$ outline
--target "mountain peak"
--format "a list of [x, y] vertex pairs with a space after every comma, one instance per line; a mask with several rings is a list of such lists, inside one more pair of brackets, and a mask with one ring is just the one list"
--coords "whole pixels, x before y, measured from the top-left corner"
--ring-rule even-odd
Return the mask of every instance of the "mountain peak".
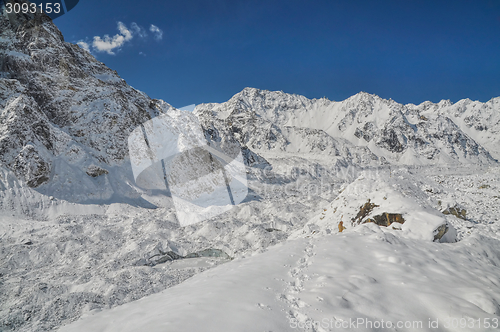
[[[136, 127], [170, 108], [168, 104], [152, 100], [145, 94], [132, 88], [112, 70], [76, 45], [65, 42], [60, 31], [45, 14], [8, 14], [3, 10], [0, 19], [0, 161], [28, 184], [44, 192], [51, 192], [53, 196], [73, 201], [110, 199], [117, 192], [109, 188], [97, 194], [96, 184], [87, 174], [88, 167], [95, 166], [105, 169], [122, 165], [128, 156], [127, 137]], [[123, 183], [125, 175], [113, 180], [111, 171], [106, 180], [114, 188], [124, 192], [132, 190]], [[72, 178], [71, 184], [66, 184], [67, 178]], [[27, 1], [16, 1], [23, 4]]]
[[377, 98], [381, 99], [378, 95], [374, 94], [370, 94], [370, 93], [363, 91], [361, 91], [356, 94], [350, 97], [351, 98], [356, 98], [354, 97], [361, 98]]
[[[26, 41], [26, 39], [31, 34], [35, 35], [38, 37], [44, 36], [44, 32], [47, 32], [56, 37], [58, 41], [64, 41], [62, 34], [52, 22], [51, 18], [37, 9], [37, 12], [33, 13], [29, 12], [25, 13], [21, 12], [18, 13], [14, 12], [8, 14], [6, 10], [2, 10], [0, 14], [0, 35], [12, 36], [14, 33], [20, 40], [20, 42]], [[30, 2], [26, 0], [0, 0], [0, 6], [4, 6], [8, 3], [30, 4]], [[41, 29], [42, 25], [44, 29]]]

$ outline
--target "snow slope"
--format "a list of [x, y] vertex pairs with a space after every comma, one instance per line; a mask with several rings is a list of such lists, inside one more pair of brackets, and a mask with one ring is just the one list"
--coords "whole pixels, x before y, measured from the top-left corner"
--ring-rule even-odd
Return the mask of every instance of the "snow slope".
[[[500, 318], [500, 269], [498, 199], [500, 192], [499, 169], [442, 168], [374, 170], [371, 178], [365, 170], [356, 181], [344, 184], [338, 198], [318, 205], [317, 213], [304, 227], [294, 230], [291, 238], [256, 255], [241, 257], [193, 277], [179, 285], [143, 299], [109, 310], [91, 312], [75, 323], [64, 327], [59, 331], [134, 331], [144, 328], [150, 331], [322, 331], [349, 330], [372, 331], [416, 331], [420, 330], [453, 331], [494, 331], [493, 325]], [[400, 228], [381, 227], [373, 223], [346, 225], [344, 232], [338, 233], [338, 222], [343, 214], [345, 220], [355, 215], [367, 197], [380, 204], [379, 210], [402, 213], [406, 221]], [[458, 232], [459, 242], [443, 243], [433, 240], [435, 226], [445, 221]], [[467, 220], [439, 213], [445, 206], [445, 201], [467, 208]], [[382, 320], [404, 325], [398, 328], [375, 328], [368, 324], [381, 324]], [[469, 192], [466, 197], [459, 195], [463, 191]], [[482, 202], [482, 208], [477, 209], [478, 200]], [[487, 182], [490, 187], [481, 189]], [[283, 198], [289, 202], [290, 196]]]
[[[476, 235], [458, 244], [423, 243], [417, 240], [403, 239], [372, 224], [367, 224], [341, 234], [290, 241], [272, 248], [266, 252], [247, 259], [239, 259], [197, 275], [182, 284], [146, 298], [111, 310], [88, 315], [76, 323], [60, 329], [61, 332], [95, 331], [102, 332], [147, 330], [152, 332], [175, 331], [326, 331], [348, 330], [365, 331], [387, 330], [410, 331], [429, 330], [429, 322], [439, 321], [435, 331], [477, 331], [496, 330], [480, 328], [478, 322], [497, 322], [500, 314], [499, 260], [498, 241]], [[366, 324], [380, 324], [382, 320], [394, 324], [411, 324], [409, 328], [376, 329]], [[447, 329], [446, 324], [452, 325], [454, 320], [464, 319], [473, 328]], [[360, 323], [352, 328], [352, 322]]]

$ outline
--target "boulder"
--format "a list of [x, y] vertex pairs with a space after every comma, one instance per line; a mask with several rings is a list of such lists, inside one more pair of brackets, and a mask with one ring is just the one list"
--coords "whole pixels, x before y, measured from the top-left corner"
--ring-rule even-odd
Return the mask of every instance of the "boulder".
[[382, 213], [384, 214], [377, 215], [367, 219], [363, 222], [366, 223], [372, 222], [380, 226], [384, 226], [386, 227], [391, 225], [391, 224], [395, 222], [397, 223], [404, 224], [405, 221], [401, 214], [393, 213]]
[[447, 223], [441, 225], [434, 231], [435, 233], [434, 237], [434, 241], [438, 241], [447, 233], [449, 228]]

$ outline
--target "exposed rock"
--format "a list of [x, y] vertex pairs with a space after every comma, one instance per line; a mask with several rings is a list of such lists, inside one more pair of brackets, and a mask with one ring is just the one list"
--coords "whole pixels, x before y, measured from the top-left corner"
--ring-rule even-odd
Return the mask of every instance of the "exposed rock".
[[453, 206], [445, 209], [445, 210], [441, 212], [446, 215], [453, 215], [461, 219], [466, 220], [466, 213], [467, 213], [466, 209], [461, 208], [457, 206]]
[[439, 240], [447, 233], [448, 229], [449, 229], [448, 224], [443, 224], [439, 226], [435, 231], [434, 241], [438, 241]]
[[363, 220], [366, 217], [372, 212], [375, 207], [379, 207], [380, 206], [373, 203], [372, 204], [369, 198], [368, 201], [362, 206], [361, 206], [359, 211], [355, 218], [352, 219], [352, 222], [355, 223], [360, 224]]
[[106, 174], [109, 174], [109, 172], [105, 169], [95, 165], [90, 165], [87, 169], [86, 171], [87, 175], [88, 175], [95, 178], [96, 177]]
[[20, 178], [25, 180], [28, 186], [34, 188], [38, 187], [49, 180], [51, 168], [49, 163], [46, 161], [39, 155], [34, 146], [28, 144], [22, 149], [14, 160], [13, 165], [16, 175]]
[[400, 135], [392, 128], [385, 128], [381, 131], [381, 135], [377, 143], [377, 145], [386, 149], [394, 153], [402, 153], [405, 149], [404, 138]]
[[397, 230], [402, 230], [402, 228], [400, 224], [398, 223], [393, 223], [392, 225], [391, 223], [392, 229]]
[[382, 213], [384, 214], [377, 215], [372, 217], [365, 220], [364, 223], [367, 223], [372, 222], [380, 226], [385, 226], [385, 227], [389, 226], [393, 223], [405, 224], [404, 223], [405, 221], [401, 214], [391, 213]]

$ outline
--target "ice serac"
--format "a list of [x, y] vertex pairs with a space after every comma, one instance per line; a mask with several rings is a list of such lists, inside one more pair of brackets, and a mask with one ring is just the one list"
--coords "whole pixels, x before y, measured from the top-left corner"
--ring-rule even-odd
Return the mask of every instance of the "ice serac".
[[[498, 98], [485, 103], [461, 101], [453, 106], [449, 101], [436, 104], [428, 102], [418, 106], [400, 104], [392, 100], [386, 100], [374, 95], [362, 92], [340, 102], [331, 101], [325, 98], [310, 100], [303, 96], [289, 94], [277, 91], [269, 91], [247, 88], [225, 103], [199, 105], [195, 110], [204, 127], [223, 128], [229, 129], [228, 133], [242, 144], [262, 155], [284, 155], [299, 154], [305, 156], [329, 156], [333, 159], [364, 166], [388, 163], [400, 165], [419, 165], [463, 163], [494, 164], [498, 155], [495, 144], [498, 140], [500, 106]], [[474, 108], [481, 111], [474, 113]]]

